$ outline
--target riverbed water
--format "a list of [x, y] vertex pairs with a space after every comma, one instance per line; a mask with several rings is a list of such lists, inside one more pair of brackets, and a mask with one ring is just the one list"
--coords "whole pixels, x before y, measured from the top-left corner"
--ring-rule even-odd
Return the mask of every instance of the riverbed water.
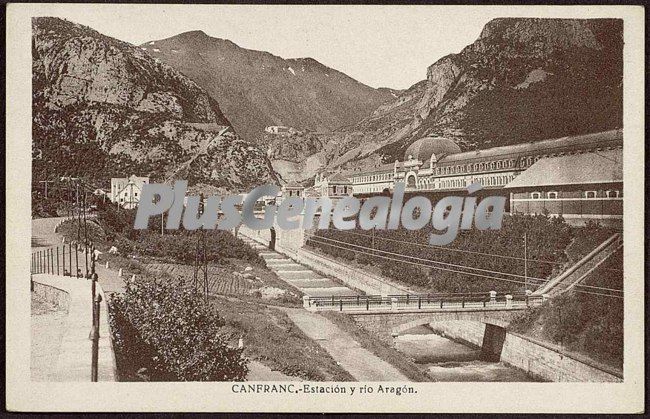
[[402, 335], [395, 337], [395, 346], [397, 350], [409, 356], [427, 372], [434, 381], [459, 382], [528, 382], [537, 381], [523, 371], [507, 365], [501, 362], [491, 362], [481, 360], [481, 349], [456, 342], [436, 334], [428, 327], [423, 326], [408, 331]]

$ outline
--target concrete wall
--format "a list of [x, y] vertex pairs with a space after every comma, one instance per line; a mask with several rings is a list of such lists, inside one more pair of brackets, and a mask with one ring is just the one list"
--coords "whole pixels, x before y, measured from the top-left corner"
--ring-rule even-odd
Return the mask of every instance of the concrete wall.
[[[530, 338], [511, 333], [506, 333], [500, 360], [505, 363], [545, 380], [559, 382], [622, 382], [621, 374], [601, 366], [589, 363], [586, 359], [580, 360], [564, 353], [559, 348], [555, 348], [550, 344], [536, 341]], [[485, 328], [485, 324], [472, 321], [448, 321], [431, 323], [430, 327], [435, 331], [456, 340], [463, 341], [478, 346], [482, 346]]]
[[70, 303], [70, 297], [69, 293], [63, 290], [50, 285], [40, 283], [35, 281], [33, 284], [33, 291], [39, 298], [64, 310], [68, 311]]
[[390, 283], [383, 278], [367, 273], [360, 269], [339, 262], [306, 249], [299, 249], [296, 253], [295, 259], [300, 263], [304, 264], [317, 271], [329, 276], [337, 278], [352, 287], [360, 290], [367, 294], [376, 295], [380, 295], [403, 294], [408, 292], [407, 288]]
[[557, 382], [623, 382], [622, 376], [615, 375], [613, 371], [606, 371], [597, 365], [590, 365], [561, 352], [549, 345], [518, 335], [507, 333], [501, 356], [501, 361], [520, 369], [540, 378]]

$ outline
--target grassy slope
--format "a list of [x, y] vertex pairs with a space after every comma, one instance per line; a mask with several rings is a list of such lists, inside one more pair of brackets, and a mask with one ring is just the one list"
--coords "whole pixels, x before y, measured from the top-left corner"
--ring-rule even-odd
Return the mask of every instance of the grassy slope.
[[[510, 326], [510, 330], [544, 341], [560, 345], [567, 350], [575, 352], [616, 369], [623, 369], [623, 347], [624, 330], [623, 319], [623, 299], [593, 295], [574, 291], [555, 298], [542, 306], [534, 309], [514, 321]], [[622, 251], [619, 251], [591, 274], [583, 283], [587, 285], [618, 289], [623, 289], [623, 260]]]

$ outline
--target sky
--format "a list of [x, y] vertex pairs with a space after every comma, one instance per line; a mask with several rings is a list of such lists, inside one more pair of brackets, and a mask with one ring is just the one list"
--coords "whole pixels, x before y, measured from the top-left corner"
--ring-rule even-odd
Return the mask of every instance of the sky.
[[49, 5], [47, 15], [63, 17], [74, 22], [86, 25], [106, 35], [135, 44], [162, 39], [193, 30], [201, 30], [213, 37], [227, 39], [244, 48], [267, 51], [284, 58], [311, 57], [370, 86], [404, 89], [426, 78], [427, 67], [445, 55], [458, 52], [477, 39], [484, 25], [493, 18], [507, 16], [529, 16], [528, 10], [514, 7], [395, 6], [361, 6], [311, 5], [307, 6], [251, 5], [68, 5]]

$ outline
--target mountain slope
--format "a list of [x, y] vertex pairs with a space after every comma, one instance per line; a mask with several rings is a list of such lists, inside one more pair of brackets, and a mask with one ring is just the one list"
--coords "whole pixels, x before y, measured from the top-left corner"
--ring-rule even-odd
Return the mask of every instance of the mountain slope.
[[189, 77], [219, 101], [221, 107], [239, 133], [249, 141], [261, 141], [265, 126], [282, 125], [314, 131], [327, 131], [346, 125], [352, 124], [367, 116], [380, 105], [393, 99], [394, 91], [387, 89], [374, 89], [355, 80], [310, 58], [284, 59], [266, 52], [242, 48], [227, 40], [211, 37], [200, 31], [191, 31], [166, 39], [142, 43], [141, 48]]
[[[382, 162], [402, 160], [405, 149], [414, 141], [426, 135], [438, 135], [453, 139], [465, 150], [490, 147], [606, 130], [622, 127], [622, 62], [623, 40], [622, 21], [613, 19], [578, 20], [570, 19], [503, 18], [490, 21], [476, 41], [458, 53], [441, 58], [427, 69], [427, 78], [401, 93], [395, 100], [376, 109], [373, 114], [354, 125], [320, 137], [319, 141], [327, 145], [309, 156], [312, 162], [319, 161], [322, 166], [305, 168], [300, 162], [306, 160], [306, 156], [294, 157], [292, 169], [295, 176], [310, 177], [315, 170], [334, 170], [372, 166]], [[292, 149], [292, 143], [284, 140], [282, 145], [271, 144], [271, 158], [277, 160], [285, 159], [281, 149]], [[293, 142], [303, 142], [299, 136], [294, 136]]]
[[[240, 189], [276, 178], [263, 151], [241, 140], [233, 131], [217, 102], [194, 82], [135, 46], [103, 35], [87, 27], [57, 18], [42, 17], [32, 20], [33, 58], [33, 176], [35, 180], [55, 178], [63, 174], [84, 176], [103, 181], [111, 177], [135, 174], [152, 176], [155, 180], [163, 180], [196, 155], [200, 155], [179, 175], [189, 178], [190, 183], [205, 183], [232, 189]], [[226, 127], [229, 131], [221, 137], [216, 134]]]

